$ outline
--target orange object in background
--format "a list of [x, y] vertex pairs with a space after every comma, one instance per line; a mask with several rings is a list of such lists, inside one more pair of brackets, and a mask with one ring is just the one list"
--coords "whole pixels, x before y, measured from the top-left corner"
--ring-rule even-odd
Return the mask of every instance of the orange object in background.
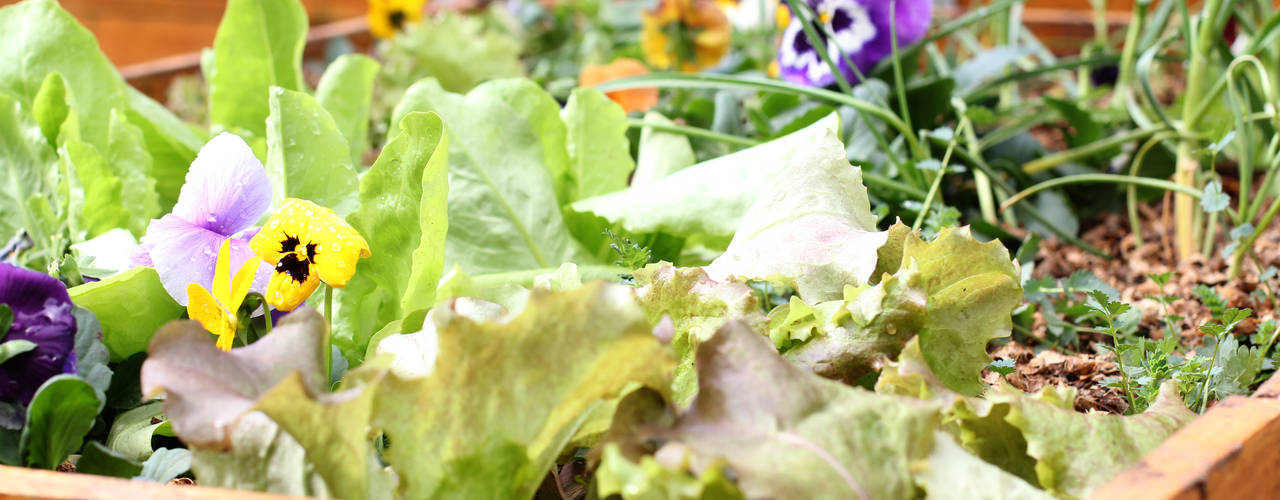
[[[593, 86], [609, 81], [631, 76], [643, 75], [650, 73], [647, 67], [638, 60], [629, 58], [619, 58], [606, 65], [588, 65], [580, 72], [579, 85], [586, 87]], [[626, 112], [639, 111], [645, 111], [654, 106], [658, 100], [658, 88], [641, 88], [606, 92], [606, 96], [620, 105]]]

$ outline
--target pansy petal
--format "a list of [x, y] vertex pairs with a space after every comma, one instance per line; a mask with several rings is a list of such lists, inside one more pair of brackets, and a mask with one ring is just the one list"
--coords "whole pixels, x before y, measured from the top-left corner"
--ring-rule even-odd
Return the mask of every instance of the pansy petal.
[[215, 269], [212, 279], [212, 291], [213, 295], [219, 302], [229, 309], [231, 308], [230, 293], [230, 251], [231, 241], [228, 237], [220, 245], [216, 260]]
[[297, 282], [285, 272], [275, 272], [272, 276], [265, 295], [268, 304], [282, 311], [291, 311], [303, 303], [316, 289], [320, 281], [316, 273], [310, 273], [304, 282]]
[[172, 213], [193, 224], [220, 234], [230, 235], [255, 224], [270, 205], [272, 194], [269, 178], [263, 166], [243, 139], [230, 133], [223, 133], [210, 140], [200, 151], [191, 165]]
[[21, 313], [36, 314], [44, 310], [47, 300], [52, 299], [60, 303], [70, 303], [70, 298], [65, 286], [58, 280], [46, 274], [11, 265], [6, 263], [0, 263], [0, 302], [9, 306], [15, 314]]
[[[218, 250], [227, 237], [194, 225], [170, 213], [159, 220], [153, 220], [143, 241], [152, 246], [151, 259], [165, 289], [181, 305], [187, 305], [187, 286], [195, 282], [208, 289], [212, 289]], [[247, 243], [232, 238], [229, 268], [234, 269], [255, 256]], [[262, 266], [251, 290], [265, 291], [270, 271], [270, 266]]]
[[65, 287], [56, 279], [45, 274], [0, 262], [0, 301], [11, 309], [14, 315], [12, 324], [5, 337], [5, 341], [24, 340], [37, 344], [34, 350], [17, 355], [0, 365], [0, 401], [28, 403], [42, 383], [52, 376], [62, 373], [76, 373], [73, 352], [76, 321], [71, 311], [72, 305]]
[[231, 285], [229, 300], [225, 303], [228, 309], [233, 311], [238, 310], [248, 292], [256, 276], [261, 263], [261, 259], [255, 256], [245, 263], [236, 273]]
[[196, 283], [192, 283], [188, 286], [187, 293], [190, 302], [187, 307], [188, 315], [191, 319], [197, 321], [208, 331], [215, 335], [219, 335], [227, 330], [226, 325], [227, 317], [222, 307], [211, 293]]
[[249, 241], [250, 247], [268, 263], [274, 265], [279, 261], [281, 257], [293, 249], [283, 249], [280, 244], [291, 237], [297, 239], [307, 231], [307, 222], [304, 218], [304, 207], [300, 200], [292, 198], [286, 198], [277, 211], [259, 231]]

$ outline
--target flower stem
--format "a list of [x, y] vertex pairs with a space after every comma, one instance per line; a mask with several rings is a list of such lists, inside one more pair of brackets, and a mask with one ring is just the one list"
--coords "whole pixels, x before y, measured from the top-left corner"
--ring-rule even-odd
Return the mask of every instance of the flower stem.
[[1215, 336], [1216, 340], [1213, 353], [1206, 374], [1206, 379], [1202, 388], [1201, 401], [1199, 410], [1202, 414], [1207, 407], [1208, 393], [1213, 375], [1213, 370], [1215, 366], [1219, 348], [1223, 338]]

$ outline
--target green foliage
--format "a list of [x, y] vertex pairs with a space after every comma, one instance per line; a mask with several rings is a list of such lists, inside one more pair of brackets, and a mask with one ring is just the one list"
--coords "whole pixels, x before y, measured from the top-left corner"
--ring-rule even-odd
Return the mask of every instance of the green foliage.
[[390, 322], [401, 319], [407, 313], [434, 305], [435, 286], [444, 272], [445, 239], [449, 224], [447, 216], [449, 141], [439, 117], [429, 113], [411, 113], [400, 122], [401, 132], [382, 151], [377, 161], [360, 180], [360, 207], [349, 220], [368, 242], [372, 255], [361, 262], [359, 271], [338, 295], [339, 311], [345, 311], [335, 323], [334, 341], [347, 359], [357, 363], [362, 359], [371, 335]]
[[652, 253], [650, 249], [632, 241], [631, 239], [624, 236], [620, 236], [607, 228], [603, 231], [610, 241], [609, 248], [617, 254], [618, 258], [616, 264], [628, 269], [639, 269], [652, 262]]
[[355, 165], [362, 165], [364, 153], [368, 147], [368, 131], [371, 102], [374, 92], [374, 80], [381, 66], [378, 62], [366, 56], [355, 54], [348, 54], [340, 57], [333, 61], [326, 70], [316, 89], [316, 100], [331, 116], [347, 141], [348, 149], [351, 155], [351, 162]]
[[268, 155], [265, 166], [274, 188], [273, 202], [277, 205], [286, 197], [306, 199], [324, 207], [331, 208], [341, 216], [349, 215], [358, 205], [359, 180], [347, 145], [347, 140], [333, 119], [317, 100], [306, 93], [273, 86], [269, 92], [269, 116], [265, 117]]
[[[308, 25], [305, 11], [301, 3], [294, 0], [232, 0], [228, 3], [214, 40], [211, 64], [207, 65], [205, 74], [209, 84], [209, 111], [213, 126], [233, 131], [245, 131], [255, 138], [268, 137], [267, 117], [273, 114], [268, 101], [269, 95], [276, 95], [272, 88], [277, 87], [290, 91], [306, 91], [300, 62]], [[312, 159], [318, 161], [351, 160], [348, 154]], [[281, 118], [277, 117], [275, 126], [297, 126], [280, 123]], [[307, 109], [306, 122], [315, 119]], [[290, 134], [292, 140], [301, 140], [303, 136]]]
[[78, 450], [104, 404], [102, 393], [81, 378], [71, 375], [59, 375], [47, 380], [37, 391], [27, 410], [26, 423], [22, 431], [20, 448], [25, 466], [53, 470], [60, 465], [67, 456]]
[[103, 280], [74, 287], [68, 291], [75, 305], [90, 310], [101, 324], [103, 341], [110, 353], [111, 360], [120, 361], [145, 350], [152, 336], [161, 325], [182, 315], [185, 310], [166, 293], [154, 268], [137, 267]]

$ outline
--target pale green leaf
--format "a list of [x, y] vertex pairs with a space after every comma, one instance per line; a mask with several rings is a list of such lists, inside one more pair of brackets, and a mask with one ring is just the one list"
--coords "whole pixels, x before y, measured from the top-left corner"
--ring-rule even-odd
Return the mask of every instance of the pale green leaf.
[[968, 453], [945, 433], [937, 432], [935, 436], [934, 447], [926, 465], [916, 473], [916, 480], [926, 492], [925, 499], [986, 500], [1050, 500], [1054, 497], [1021, 479]]
[[[631, 180], [631, 186], [642, 186], [651, 184], [675, 172], [696, 164], [696, 157], [687, 136], [681, 134], [659, 131], [648, 126], [642, 129], [639, 141], [635, 172]], [[644, 116], [644, 121], [662, 125], [675, 125], [672, 121], [656, 111], [650, 111]]]
[[379, 63], [370, 57], [359, 54], [348, 54], [339, 57], [331, 63], [319, 81], [316, 91], [316, 99], [331, 115], [347, 141], [353, 165], [361, 165], [363, 155], [369, 144], [368, 129], [371, 101], [373, 97], [373, 84], [380, 67]]
[[[559, 200], [562, 205], [624, 189], [634, 166], [626, 133], [628, 129], [625, 111], [601, 92], [590, 88], [576, 88], [572, 93], [561, 114], [567, 133], [565, 145], [569, 159], [563, 172], [556, 173]], [[571, 232], [588, 250], [600, 255], [608, 251], [608, 241], [603, 230], [608, 224], [593, 215], [565, 210], [566, 221]]]
[[[414, 84], [396, 111], [397, 120], [414, 111], [434, 111], [441, 116], [449, 137], [449, 188], [448, 233], [445, 256], [446, 267], [460, 266], [468, 274], [482, 274], [556, 267], [565, 262], [590, 263], [581, 245], [572, 238], [559, 209], [553, 181], [553, 169], [546, 159], [567, 158], [563, 151], [563, 127], [551, 97], [530, 80], [489, 81], [465, 96], [447, 92], [433, 79]], [[548, 152], [548, 148], [560, 148], [560, 153]]]
[[576, 211], [593, 213], [634, 233], [663, 232], [680, 236], [704, 235], [727, 238], [735, 233], [748, 209], [778, 178], [781, 172], [791, 166], [795, 157], [838, 128], [839, 118], [833, 114], [808, 127], [779, 139], [689, 167], [647, 184], [633, 186], [625, 190], [576, 202], [571, 206]]
[[156, 430], [163, 422], [162, 402], [154, 401], [122, 413], [115, 418], [108, 435], [106, 445], [112, 450], [129, 459], [140, 462], [148, 459], [153, 453], [151, 442]]
[[60, 465], [67, 456], [79, 449], [104, 404], [102, 395], [82, 379], [73, 375], [58, 375], [45, 381], [37, 391], [28, 408], [25, 427], [22, 432], [20, 449], [26, 466], [35, 468], [54, 469]]
[[0, 234], [7, 238], [24, 229], [30, 231], [34, 239], [41, 237], [49, 229], [40, 224], [41, 220], [28, 204], [27, 199], [42, 193], [48, 193], [55, 189], [52, 166], [56, 159], [55, 154], [46, 141], [40, 128], [25, 111], [21, 103], [8, 94], [0, 93]]
[[330, 115], [312, 96], [302, 92], [272, 86], [269, 99], [270, 116], [266, 118], [267, 126], [266, 132], [268, 153], [265, 166], [274, 188], [273, 202], [277, 205], [286, 197], [301, 198], [334, 210], [340, 217], [349, 214], [357, 208], [359, 190], [357, 174], [349, 153], [346, 140]]
[[130, 86], [128, 90], [129, 106], [127, 116], [130, 122], [141, 130], [146, 147], [152, 158], [152, 175], [155, 179], [159, 205], [162, 211], [167, 211], [175, 204], [189, 166], [206, 141], [203, 139], [165, 107]]
[[75, 305], [91, 310], [101, 324], [104, 343], [110, 352], [111, 360], [120, 361], [145, 350], [152, 337], [160, 326], [171, 320], [181, 317], [185, 310], [174, 301], [164, 289], [155, 270], [148, 267], [136, 267], [100, 281], [85, 284], [68, 289]]
[[[212, 62], [206, 76], [209, 83], [209, 112], [213, 125], [233, 130], [242, 129], [259, 138], [268, 135], [265, 121], [269, 115], [268, 94], [272, 86], [294, 91], [306, 90], [301, 68], [301, 58], [306, 39], [308, 21], [303, 5], [296, 0], [229, 0], [214, 40]], [[343, 158], [349, 161], [349, 156], [344, 153]]]

